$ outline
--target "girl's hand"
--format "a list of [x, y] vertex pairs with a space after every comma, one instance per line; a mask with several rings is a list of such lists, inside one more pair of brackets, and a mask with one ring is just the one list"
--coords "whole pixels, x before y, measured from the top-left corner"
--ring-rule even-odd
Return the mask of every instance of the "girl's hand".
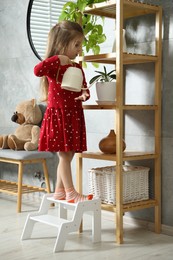
[[78, 97], [74, 99], [77, 100], [86, 101], [86, 100], [89, 96], [89, 95], [85, 90], [84, 92], [83, 90], [82, 95], [81, 95]]
[[60, 59], [60, 64], [63, 65], [67, 65], [72, 64], [72, 61], [69, 59], [70, 58], [64, 55], [58, 55], [59, 61]]

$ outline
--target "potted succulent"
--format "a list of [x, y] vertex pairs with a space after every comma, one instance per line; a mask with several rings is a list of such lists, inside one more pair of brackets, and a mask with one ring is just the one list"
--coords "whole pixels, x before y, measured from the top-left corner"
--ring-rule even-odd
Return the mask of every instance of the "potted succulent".
[[64, 5], [61, 13], [59, 19], [59, 21], [65, 20], [69, 20], [75, 22], [77, 22], [81, 24], [83, 28], [86, 40], [83, 42], [84, 52], [87, 53], [91, 50], [92, 51], [94, 55], [96, 55], [100, 53], [100, 44], [104, 42], [105, 42], [106, 38], [105, 34], [103, 32], [103, 25], [104, 19], [102, 16], [101, 18], [97, 16], [88, 14], [85, 14], [84, 11], [87, 7], [91, 7], [93, 3], [97, 3], [106, 2], [103, 0], [88, 0], [84, 1], [82, 0], [78, 0], [74, 2], [73, 1], [69, 1]]
[[89, 83], [93, 85], [96, 81], [96, 91], [98, 99], [97, 103], [102, 102], [115, 102], [116, 96], [116, 73], [115, 69], [108, 72], [105, 66], [103, 66], [103, 71], [94, 71], [98, 74], [97, 75], [90, 79]]

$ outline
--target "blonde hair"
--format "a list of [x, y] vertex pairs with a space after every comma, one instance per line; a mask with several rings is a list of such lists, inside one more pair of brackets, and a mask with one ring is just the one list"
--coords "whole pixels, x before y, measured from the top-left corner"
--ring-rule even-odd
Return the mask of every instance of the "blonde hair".
[[[65, 52], [70, 42], [74, 40], [77, 36], [84, 36], [84, 34], [81, 26], [77, 23], [69, 21], [62, 21], [54, 26], [50, 31], [48, 35], [48, 39], [47, 48], [45, 56], [45, 59], [55, 55], [61, 55], [65, 54]], [[47, 79], [44, 75], [41, 80], [41, 100], [43, 101], [47, 101], [48, 93], [48, 81]]]

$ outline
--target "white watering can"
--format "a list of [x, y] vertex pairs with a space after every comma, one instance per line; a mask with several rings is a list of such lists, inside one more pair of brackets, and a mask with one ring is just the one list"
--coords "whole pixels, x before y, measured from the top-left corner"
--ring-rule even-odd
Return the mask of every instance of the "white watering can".
[[[83, 88], [83, 75], [81, 69], [80, 69], [76, 67], [69, 67], [65, 72], [62, 79], [61, 88], [67, 90], [76, 92], [80, 92], [82, 90], [86, 90], [86, 88]], [[89, 89], [95, 82], [95, 81], [88, 87]]]

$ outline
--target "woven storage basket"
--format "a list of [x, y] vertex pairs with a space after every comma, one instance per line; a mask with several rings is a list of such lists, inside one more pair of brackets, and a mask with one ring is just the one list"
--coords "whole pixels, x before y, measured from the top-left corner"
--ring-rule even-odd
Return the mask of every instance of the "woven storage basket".
[[[146, 200], [149, 198], [149, 168], [140, 166], [123, 166], [123, 202], [128, 203], [137, 201]], [[90, 193], [94, 195], [94, 197], [100, 198], [103, 204], [104, 203], [116, 205], [116, 166], [108, 166], [106, 167], [96, 168], [92, 168], [89, 172], [89, 189]]]

